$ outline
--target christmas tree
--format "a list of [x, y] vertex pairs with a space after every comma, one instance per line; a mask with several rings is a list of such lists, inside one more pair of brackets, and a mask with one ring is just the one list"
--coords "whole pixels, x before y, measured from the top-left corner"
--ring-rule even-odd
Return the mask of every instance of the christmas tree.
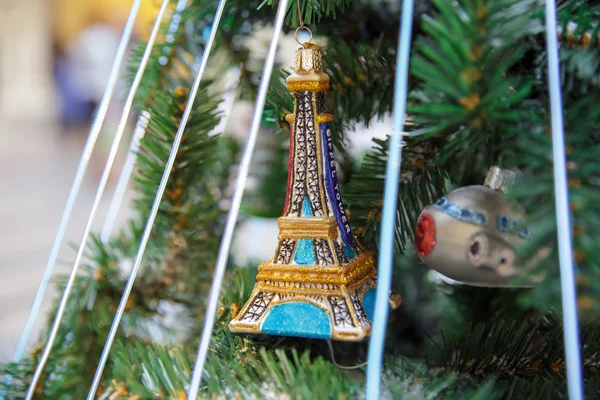
[[[402, 297], [402, 305], [389, 315], [381, 397], [399, 399], [503, 399], [566, 398], [565, 362], [560, 301], [560, 281], [556, 240], [558, 229], [570, 229], [556, 224], [543, 4], [534, 0], [472, 0], [456, 2], [436, 0], [418, 2], [414, 17], [407, 114], [409, 137], [405, 137], [396, 225], [393, 287]], [[254, 27], [272, 23], [277, 3], [230, 0], [218, 31], [210, 76], [204, 79], [193, 107], [148, 247], [97, 394], [103, 399], [185, 399], [205, 313], [208, 292], [241, 148], [235, 140], [211, 132], [219, 124], [223, 69], [239, 69], [238, 99], [255, 98], [260, 69], [243, 40]], [[107, 243], [95, 236], [90, 240], [83, 271], [78, 275], [53, 350], [36, 389], [36, 399], [85, 399], [134, 258], [183, 111], [217, 6], [217, 1], [194, 1], [176, 15], [180, 27], [172, 33], [166, 21], [137, 96], [134, 108], [152, 115], [138, 158], [135, 180], [135, 218]], [[352, 226], [364, 246], [377, 254], [388, 143], [377, 139], [362, 161], [354, 159], [345, 148], [353, 129], [386, 117], [392, 112], [395, 64], [401, 6], [399, 2], [303, 0], [288, 3], [285, 31], [292, 32], [304, 21], [322, 41], [325, 52], [322, 69], [331, 77], [325, 104], [336, 119], [331, 123], [342, 187]], [[600, 142], [600, 6], [580, 0], [558, 1], [558, 26], [572, 225], [585, 393], [589, 399], [600, 397], [600, 279], [600, 171], [596, 149]], [[256, 270], [230, 261], [201, 388], [201, 398], [346, 399], [363, 397], [368, 342], [349, 343], [300, 338], [230, 333], [228, 325], [251, 295]], [[490, 166], [520, 171], [507, 194], [526, 208], [529, 237], [517, 250], [517, 264], [528, 265], [527, 276], [540, 278], [534, 287], [492, 288], [452, 284], [437, 278], [419, 258], [413, 242], [420, 212], [456, 188], [482, 184]], [[290, 65], [278, 65], [281, 72], [272, 75], [264, 116], [264, 129], [275, 133], [268, 149], [271, 154], [259, 187], [244, 198], [243, 215], [280, 216], [285, 198], [289, 125], [284, 116], [293, 112], [293, 100], [282, 80], [292, 72]], [[46, 331], [23, 362], [1, 366], [3, 375], [12, 377], [0, 385], [10, 399], [23, 398], [48, 335]], [[131, 71], [135, 71], [144, 48], [143, 43], [130, 55]]]

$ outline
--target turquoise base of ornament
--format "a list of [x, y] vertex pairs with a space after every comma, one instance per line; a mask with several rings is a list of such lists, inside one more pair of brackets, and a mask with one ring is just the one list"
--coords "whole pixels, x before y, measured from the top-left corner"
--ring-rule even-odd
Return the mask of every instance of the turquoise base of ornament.
[[[335, 316], [330, 314], [320, 307], [311, 303], [305, 302], [290, 302], [273, 306], [265, 316], [260, 328], [263, 334], [282, 336], [298, 337], [318, 339], [333, 339], [334, 335], [332, 330], [332, 326], [335, 322]], [[374, 311], [375, 289], [369, 289], [363, 296], [362, 303], [362, 307], [371, 321]]]
[[270, 310], [261, 327], [262, 332], [269, 335], [288, 336], [311, 338], [327, 339], [331, 338], [331, 327], [327, 313], [322, 309], [310, 303], [298, 302], [292, 302], [275, 306]]
[[271, 293], [258, 290], [254, 292], [249, 301], [240, 314], [231, 322], [230, 327], [232, 331], [239, 332], [319, 339], [331, 339], [336, 340], [359, 341], [370, 335], [371, 327], [371, 320], [374, 311], [375, 289], [375, 280], [367, 284], [353, 290], [344, 289], [336, 294], [311, 296], [288, 294]]
[[[287, 336], [322, 339], [332, 339], [332, 334], [331, 325], [328, 314], [324, 310], [317, 306], [310, 303], [298, 302], [291, 302], [273, 307], [265, 318], [261, 327], [262, 333], [270, 335]], [[374, 310], [375, 289], [371, 289], [364, 294], [362, 305], [370, 320], [372, 319]]]

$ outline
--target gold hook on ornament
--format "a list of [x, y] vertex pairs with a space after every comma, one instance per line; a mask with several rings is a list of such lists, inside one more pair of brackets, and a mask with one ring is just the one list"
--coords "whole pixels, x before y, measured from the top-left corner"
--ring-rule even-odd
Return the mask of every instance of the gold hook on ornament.
[[[297, 43], [301, 45], [306, 48], [305, 44], [312, 42], [312, 38], [313, 38], [312, 32], [309, 28], [305, 26], [303, 19], [302, 13], [301, 11], [300, 0], [297, 0], [297, 6], [298, 18], [300, 26], [296, 29], [294, 36]], [[298, 38], [298, 34], [302, 31], [308, 31], [310, 35], [309, 41], [307, 42], [300, 42]]]
[[[313, 37], [312, 31], [307, 27], [303, 26], [301, 26], [297, 28], [295, 32], [294, 37], [298, 44], [303, 45], [301, 46], [306, 47], [306, 45], [310, 43], [311, 44]], [[308, 42], [300, 42], [298, 38], [298, 35], [300, 31], [308, 31], [308, 32], [310, 35]]]

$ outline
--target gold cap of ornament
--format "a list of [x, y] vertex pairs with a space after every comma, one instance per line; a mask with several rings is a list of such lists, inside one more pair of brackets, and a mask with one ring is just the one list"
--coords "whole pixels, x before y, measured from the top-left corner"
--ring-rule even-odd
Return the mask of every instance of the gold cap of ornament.
[[329, 78], [328, 75], [322, 72], [323, 68], [323, 63], [322, 58], [323, 52], [320, 47], [310, 42], [304, 42], [302, 47], [296, 50], [294, 61], [294, 73], [289, 76], [286, 80], [286, 83], [303, 81], [322, 82], [329, 82]]
[[323, 67], [322, 60], [322, 50], [317, 46], [310, 43], [305, 43], [304, 47], [297, 49], [295, 53], [294, 64], [294, 69], [296, 73], [308, 72], [312, 70], [317, 72], [322, 71]]
[[506, 192], [509, 186], [513, 184], [516, 177], [516, 172], [511, 170], [504, 170], [497, 166], [492, 166], [489, 170], [485, 179], [484, 185], [496, 191]]

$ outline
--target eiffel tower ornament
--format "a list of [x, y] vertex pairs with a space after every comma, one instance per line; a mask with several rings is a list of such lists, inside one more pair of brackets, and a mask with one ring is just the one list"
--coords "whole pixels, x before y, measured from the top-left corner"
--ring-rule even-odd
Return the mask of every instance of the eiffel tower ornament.
[[280, 232], [274, 258], [258, 266], [257, 281], [250, 298], [229, 326], [232, 332], [259, 333], [274, 335], [342, 340], [349, 341], [360, 341], [370, 334], [376, 283], [376, 273], [373, 254], [358, 243], [351, 230], [338, 185], [330, 124], [334, 117], [325, 111], [325, 94], [329, 86], [329, 77], [322, 71], [322, 49], [307, 41], [295, 54], [294, 73], [287, 78], [286, 83], [295, 100], [294, 113], [285, 117], [291, 127], [288, 183], [284, 215], [277, 220]]

